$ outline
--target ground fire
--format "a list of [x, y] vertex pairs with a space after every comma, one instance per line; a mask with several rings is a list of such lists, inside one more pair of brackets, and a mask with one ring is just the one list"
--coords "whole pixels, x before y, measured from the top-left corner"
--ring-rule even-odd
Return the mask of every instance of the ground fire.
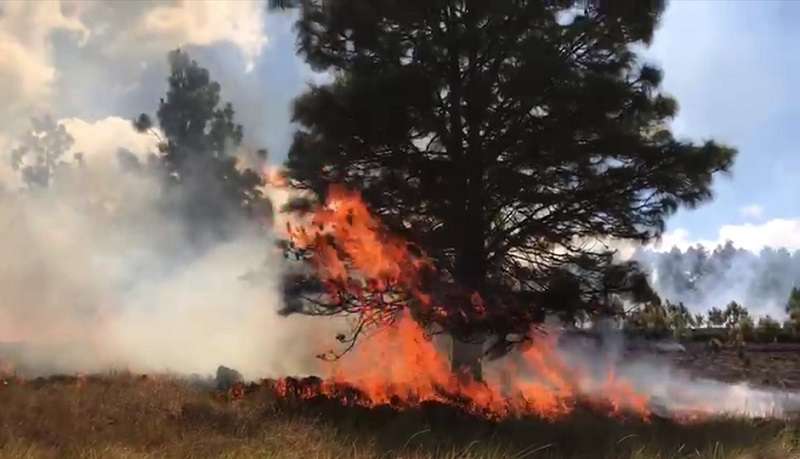
[[325, 204], [311, 210], [302, 221], [286, 226], [293, 247], [305, 253], [324, 289], [318, 296], [305, 298], [321, 313], [335, 311], [357, 318], [352, 337], [339, 336], [339, 340], [350, 344], [347, 354], [328, 353], [321, 355], [333, 361], [323, 369], [324, 379], [277, 381], [276, 388], [280, 394], [303, 398], [326, 396], [362, 406], [388, 405], [410, 407], [428, 401], [455, 404], [472, 413], [491, 418], [530, 415], [553, 419], [571, 412], [577, 403], [587, 402], [615, 414], [633, 414], [645, 418], [649, 416], [648, 397], [637, 392], [631, 384], [617, 377], [614, 368], [608, 368], [603, 377], [564, 361], [555, 348], [556, 334], [532, 330], [530, 338], [515, 354], [494, 365], [482, 381], [453, 374], [446, 357], [432, 340], [428, 329], [411, 316], [446, 320], [450, 314], [459, 314], [461, 321], [486, 314], [483, 299], [475, 292], [469, 295], [468, 308], [453, 308], [436, 302], [432, 293], [424, 291], [422, 279], [433, 266], [423, 254], [410, 250], [408, 242], [388, 233], [357, 194], [340, 186], [332, 186]]
[[593, 380], [592, 376], [572, 368], [562, 361], [553, 347], [555, 342], [551, 336], [542, 336], [516, 357], [491, 370], [484, 381], [465, 380], [453, 374], [445, 357], [412, 319], [405, 314], [395, 325], [378, 330], [340, 359], [329, 364], [324, 378], [282, 379], [275, 382], [277, 394], [287, 397], [309, 399], [321, 396], [338, 400], [344, 404], [372, 407], [386, 404], [398, 409], [416, 407], [425, 402], [437, 402], [457, 406], [472, 414], [492, 419], [533, 415], [548, 419], [555, 419], [568, 414], [579, 404], [607, 411], [613, 415], [631, 415], [649, 419], [648, 397], [639, 393], [628, 383], [615, 377], [613, 370], [609, 370], [606, 380]]

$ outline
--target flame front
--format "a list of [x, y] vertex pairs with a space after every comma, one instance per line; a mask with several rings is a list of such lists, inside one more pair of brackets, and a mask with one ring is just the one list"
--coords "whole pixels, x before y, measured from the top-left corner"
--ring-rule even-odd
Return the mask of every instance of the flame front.
[[[457, 405], [472, 413], [490, 418], [530, 415], [553, 419], [570, 413], [578, 403], [585, 402], [602, 407], [611, 414], [632, 413], [646, 419], [650, 415], [647, 397], [636, 392], [631, 384], [617, 378], [612, 368], [602, 381], [596, 381], [588, 372], [567, 364], [556, 350], [556, 334], [535, 334], [534, 339], [511, 358], [506, 358], [488, 370], [484, 381], [475, 381], [452, 373], [447, 359], [410, 313], [413, 307], [446, 318], [449, 309], [432, 301], [432, 296], [421, 288], [422, 269], [432, 269], [432, 264], [424, 255], [413, 253], [405, 241], [388, 233], [368, 209], [359, 194], [338, 186], [331, 186], [325, 204], [316, 209], [302, 224], [288, 225], [287, 231], [294, 246], [310, 253], [315, 273], [325, 287], [327, 299], [343, 312], [358, 315], [360, 327], [371, 326], [372, 333], [348, 354], [324, 367], [325, 377], [314, 384], [299, 385], [287, 379], [278, 382], [278, 393], [306, 398], [322, 395], [365, 406], [389, 404], [398, 407], [410, 407], [428, 401]], [[486, 305], [476, 291], [469, 298], [471, 313], [479, 317], [486, 313]], [[591, 395], [584, 390], [588, 387], [602, 387]], [[348, 300], [351, 307], [342, 306]]]
[[287, 379], [279, 381], [277, 388], [280, 395], [307, 398], [322, 396], [361, 406], [390, 405], [400, 409], [418, 406], [422, 403], [431, 401], [458, 406], [473, 414], [492, 419], [533, 415], [548, 419], [556, 419], [569, 414], [580, 401], [603, 410], [612, 415], [634, 415], [646, 419], [650, 416], [647, 397], [636, 392], [630, 383], [617, 378], [611, 370], [605, 380], [594, 382], [601, 387], [600, 391], [584, 392], [586, 374], [563, 361], [555, 346], [555, 336], [537, 336], [534, 343], [514, 356], [488, 368], [485, 380], [480, 382], [457, 377], [451, 372], [447, 359], [423, 330], [408, 314], [404, 314], [393, 326], [380, 329], [344, 357], [323, 367], [325, 376], [315, 383], [302, 385]]

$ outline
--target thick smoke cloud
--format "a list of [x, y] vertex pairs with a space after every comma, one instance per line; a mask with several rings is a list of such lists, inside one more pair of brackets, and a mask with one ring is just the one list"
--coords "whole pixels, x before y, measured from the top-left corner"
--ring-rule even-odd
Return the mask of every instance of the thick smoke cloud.
[[658, 293], [664, 298], [674, 302], [682, 302], [693, 312], [704, 312], [713, 307], [723, 307], [733, 300], [744, 305], [757, 316], [770, 315], [777, 318], [785, 317], [784, 307], [792, 288], [800, 284], [800, 251], [790, 252], [786, 249], [764, 248], [758, 252], [737, 248], [730, 242], [710, 251], [699, 245], [683, 250], [675, 248], [668, 252], [659, 252], [648, 249], [639, 250], [634, 256], [649, 271], [652, 284]]
[[0, 351], [13, 352], [31, 373], [98, 371], [116, 368], [147, 372], [160, 371], [209, 374], [220, 364], [236, 367], [248, 377], [311, 373], [316, 364], [314, 357], [321, 343], [310, 341], [309, 326], [320, 336], [334, 336], [333, 325], [299, 317], [284, 318], [277, 315], [281, 300], [280, 285], [283, 257], [275, 250], [270, 230], [258, 221], [229, 219], [230, 237], [221, 243], [201, 246], [188, 242], [186, 235], [193, 231], [179, 215], [165, 210], [161, 177], [129, 152], [120, 156], [126, 163], [107, 159], [115, 155], [91, 152], [83, 165], [71, 163], [49, 187], [30, 190], [9, 186], [0, 196], [0, 250], [5, 256], [0, 268]]
[[[0, 112], [0, 223], [0, 245], [5, 256], [0, 271], [0, 351], [22, 352], [36, 371], [95, 371], [115, 366], [144, 371], [212, 372], [218, 364], [232, 365], [250, 377], [306, 373], [317, 364], [313, 357], [322, 344], [308, 341], [310, 336], [335, 337], [328, 322], [314, 324], [315, 333], [307, 333], [310, 318], [278, 318], [281, 256], [271, 252], [271, 235], [261, 224], [236, 220], [224, 223], [231, 231], [225, 244], [201, 247], [185, 238], [196, 230], [179, 215], [167, 208], [161, 188], [163, 180], [146, 167], [145, 154], [156, 150], [154, 139], [138, 134], [130, 126], [129, 118], [143, 112], [151, 113], [166, 90], [167, 52], [178, 47], [188, 50], [220, 80], [224, 99], [232, 102], [245, 129], [244, 149], [235, 153], [253, 168], [252, 151], [267, 146], [271, 159], [280, 161], [290, 139], [289, 102], [313, 75], [294, 54], [292, 20], [287, 14], [268, 14], [265, 2], [120, 1], [111, 7], [97, 2], [74, 0], [42, 2], [0, 1], [0, 47], [10, 59], [0, 58], [0, 76], [6, 109]], [[63, 159], [71, 162], [73, 153], [82, 152], [85, 166], [49, 189], [20, 193], [20, 175], [11, 169], [8, 157], [32, 117], [50, 113], [64, 125], [76, 142]], [[252, 270], [257, 272], [249, 283], [240, 277]]]

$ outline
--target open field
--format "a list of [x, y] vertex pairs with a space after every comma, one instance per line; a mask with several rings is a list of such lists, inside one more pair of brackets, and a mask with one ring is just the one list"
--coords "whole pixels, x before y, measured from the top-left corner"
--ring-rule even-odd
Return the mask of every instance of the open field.
[[71, 457], [104, 458], [176, 457], [357, 458], [571, 458], [576, 459], [725, 458], [772, 459], [800, 457], [800, 428], [791, 422], [772, 420], [719, 419], [684, 425], [658, 418], [649, 421], [612, 419], [583, 410], [556, 423], [539, 420], [512, 420], [496, 423], [475, 418], [445, 406], [433, 404], [399, 413], [388, 407], [372, 409], [345, 407], [329, 400], [318, 399], [300, 403], [279, 399], [269, 389], [259, 389], [237, 400], [169, 378], [145, 378], [128, 375], [111, 375], [97, 378], [58, 378], [20, 383], [10, 382], [0, 387], [0, 457]]
[[[800, 391], [800, 343], [793, 339], [774, 342], [746, 342], [741, 349], [728, 341], [724, 329], [705, 329], [703, 335], [679, 342], [669, 339], [658, 339], [650, 340], [634, 338], [628, 340], [624, 358], [637, 359], [649, 359], [654, 357], [667, 361], [675, 368], [684, 370], [695, 377], [715, 380], [730, 383], [745, 383], [757, 387], [796, 391]], [[584, 343], [589, 343], [587, 352], [592, 352], [594, 342], [599, 342], [601, 336], [583, 333], [575, 336], [584, 338]], [[712, 350], [709, 345], [711, 338], [716, 338], [722, 343], [718, 349]], [[667, 351], [658, 350], [659, 344], [671, 350]], [[676, 352], [676, 347], [684, 350]]]
[[800, 390], [800, 344], [794, 343], [756, 344], [747, 344], [742, 357], [733, 346], [724, 347], [718, 352], [709, 352], [704, 342], [683, 343], [686, 347], [686, 353], [674, 353], [673, 358], [676, 365], [689, 371], [694, 374], [727, 382], [746, 382], [758, 386], [794, 390]]

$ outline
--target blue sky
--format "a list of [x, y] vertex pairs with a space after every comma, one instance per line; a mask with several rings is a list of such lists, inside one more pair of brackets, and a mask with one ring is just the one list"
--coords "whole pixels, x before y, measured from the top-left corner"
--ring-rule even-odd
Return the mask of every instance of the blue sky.
[[[678, 99], [681, 110], [672, 127], [678, 136], [700, 141], [712, 138], [739, 148], [739, 154], [731, 175], [718, 177], [714, 183], [715, 199], [695, 209], [680, 211], [668, 221], [666, 242], [676, 241], [680, 244], [698, 241], [714, 244], [728, 237], [741, 240], [739, 245], [756, 249], [763, 243], [750, 240], [759, 234], [762, 225], [773, 226], [779, 221], [786, 221], [778, 228], [770, 228], [772, 233], [781, 233], [794, 228], [794, 220], [800, 216], [794, 197], [800, 195], [800, 157], [797, 152], [793, 129], [800, 114], [800, 92], [795, 90], [794, 83], [800, 72], [800, 55], [786, 51], [792, 43], [800, 42], [800, 29], [794, 27], [800, 16], [800, 2], [783, 1], [738, 1], [734, 2], [673, 0], [669, 5], [652, 46], [643, 53], [645, 59], [661, 66], [665, 73], [663, 89]], [[290, 29], [282, 28], [265, 57], [272, 53], [284, 56], [274, 60], [284, 62], [293, 59], [287, 46], [293, 40]], [[308, 79], [308, 72], [300, 61], [294, 66], [288, 66], [295, 71], [287, 95], [302, 87], [295, 78]], [[271, 140], [279, 155], [288, 143], [288, 135], [283, 134]], [[768, 242], [774, 245], [797, 245], [782, 234], [774, 234]], [[276, 75], [265, 75], [270, 83], [277, 83]], [[732, 229], [720, 235], [723, 226]], [[291, 19], [285, 15], [280, 22], [287, 22]]]
[[738, 147], [739, 154], [731, 177], [719, 177], [714, 185], [715, 199], [697, 209], [681, 211], [668, 222], [669, 230], [685, 229], [693, 239], [716, 239], [722, 225], [762, 224], [775, 219], [794, 219], [798, 217], [797, 197], [800, 190], [800, 157], [795, 136], [800, 108], [795, 82], [800, 71], [800, 56], [791, 49], [800, 37], [796, 24], [800, 16], [800, 3], [788, 1], [745, 1], [727, 2], [673, 1], [669, 6], [651, 49], [647, 51], [648, 58], [661, 65], [665, 72], [664, 89], [678, 99], [681, 109], [673, 127], [678, 135], [698, 140], [713, 138]]
[[[317, 77], [294, 53], [293, 13], [266, 13], [262, 0], [205, 2], [185, 1], [161, 2], [140, 1], [100, 2], [30, 2], [8, 0], [0, 4], [0, 53], [14, 58], [0, 61], [0, 96], [6, 103], [0, 114], [0, 147], [10, 144], [32, 114], [51, 113], [58, 119], [71, 120], [70, 130], [90, 157], [107, 154], [118, 146], [98, 143], [97, 138], [128, 139], [125, 146], [135, 152], [147, 146], [128, 132], [107, 131], [127, 128], [126, 121], [142, 111], [153, 114], [166, 87], [166, 51], [181, 45], [222, 83], [224, 97], [232, 102], [245, 129], [247, 145], [253, 148], [268, 147], [275, 162], [284, 158], [293, 132], [289, 120], [291, 100]], [[794, 201], [799, 191], [800, 156], [795, 154], [795, 126], [800, 110], [793, 84], [800, 69], [800, 56], [790, 48], [800, 36], [795, 24], [800, 18], [800, 1], [729, 1], [673, 0], [669, 5], [652, 46], [644, 52], [645, 59], [661, 66], [665, 71], [664, 90], [678, 98], [681, 110], [672, 127], [678, 136], [700, 141], [711, 138], [738, 147], [739, 155], [730, 177], [718, 177], [714, 185], [715, 199], [694, 210], [682, 210], [669, 220], [663, 246], [703, 243], [712, 245], [730, 238], [739, 246], [756, 250], [765, 245], [800, 248], [800, 210]], [[91, 130], [106, 130], [104, 137]]]

